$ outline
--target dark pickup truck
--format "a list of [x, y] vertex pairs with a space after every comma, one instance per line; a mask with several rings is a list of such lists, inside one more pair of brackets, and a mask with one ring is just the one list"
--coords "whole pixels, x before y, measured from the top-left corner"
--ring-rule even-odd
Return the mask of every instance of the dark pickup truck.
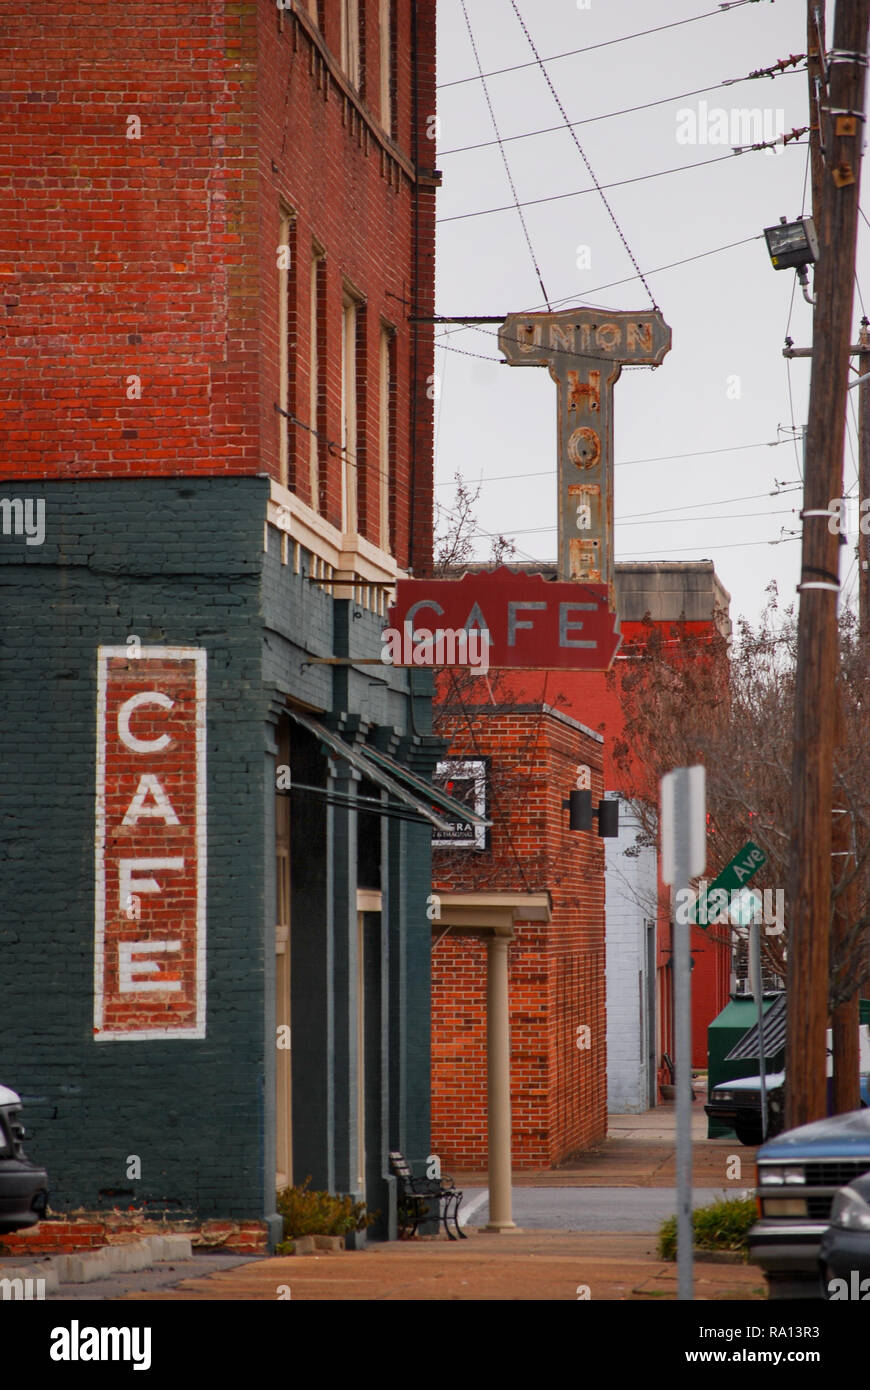
[[823, 1297], [820, 1274], [820, 1245], [830, 1224], [832, 1204], [839, 1189], [870, 1171], [870, 1109], [866, 1108], [830, 1117], [785, 1132], [765, 1143], [757, 1155], [757, 1199], [760, 1219], [748, 1234], [750, 1260], [765, 1269], [771, 1298]]
[[48, 1178], [45, 1170], [31, 1163], [24, 1154], [22, 1144], [25, 1133], [19, 1120], [21, 1101], [17, 1093], [0, 1084], [0, 1235], [35, 1225], [45, 1213], [48, 1193]]

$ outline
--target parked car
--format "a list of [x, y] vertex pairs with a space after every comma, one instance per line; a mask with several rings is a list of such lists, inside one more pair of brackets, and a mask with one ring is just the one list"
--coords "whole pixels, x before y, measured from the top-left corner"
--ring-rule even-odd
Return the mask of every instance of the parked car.
[[[733, 1128], [740, 1144], [751, 1146], [761, 1144], [764, 1137], [770, 1140], [782, 1132], [784, 1123], [784, 1094], [785, 1072], [766, 1073], [768, 1120], [766, 1137], [762, 1135], [760, 1075], [720, 1083], [712, 1089], [710, 1101], [705, 1105], [706, 1114]], [[862, 1073], [860, 1080], [861, 1107], [870, 1106], [870, 1074]], [[829, 1111], [833, 1105], [833, 1081], [828, 1079], [828, 1099]]]
[[19, 1120], [21, 1105], [19, 1094], [0, 1084], [0, 1235], [35, 1225], [45, 1213], [48, 1194], [48, 1177], [45, 1169], [31, 1163], [24, 1154], [22, 1144], [26, 1134]]
[[832, 1218], [832, 1206], [841, 1188], [870, 1173], [870, 1111], [867, 1107], [791, 1129], [766, 1142], [758, 1151], [756, 1196], [760, 1220], [750, 1229], [748, 1238], [750, 1259], [765, 1271], [771, 1298], [824, 1297], [820, 1268], [821, 1244]]
[[840, 1190], [833, 1199], [830, 1217], [830, 1224], [822, 1238], [820, 1249], [820, 1274], [828, 1298], [870, 1301], [870, 1175], [854, 1180]]
[[[707, 1115], [734, 1129], [738, 1140], [742, 1145], [753, 1146], [762, 1143], [761, 1076], [757, 1075], [720, 1083], [713, 1088], [709, 1102], [704, 1105]], [[772, 1138], [783, 1129], [785, 1072], [765, 1073], [768, 1121], [767, 1137]]]

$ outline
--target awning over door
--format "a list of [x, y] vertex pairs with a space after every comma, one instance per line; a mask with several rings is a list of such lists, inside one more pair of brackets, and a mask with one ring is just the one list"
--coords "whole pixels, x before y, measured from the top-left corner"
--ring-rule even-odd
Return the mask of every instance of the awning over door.
[[[353, 745], [309, 715], [288, 706], [287, 712], [294, 721], [319, 739], [332, 755], [344, 759], [368, 780], [379, 786], [395, 799], [440, 830], [448, 831], [453, 827], [436, 808], [450, 815], [451, 819], [485, 826], [491, 823], [471, 812], [467, 807], [440, 790], [436, 789], [385, 754], [367, 745]], [[366, 805], [365, 810], [377, 812], [377, 807]]]

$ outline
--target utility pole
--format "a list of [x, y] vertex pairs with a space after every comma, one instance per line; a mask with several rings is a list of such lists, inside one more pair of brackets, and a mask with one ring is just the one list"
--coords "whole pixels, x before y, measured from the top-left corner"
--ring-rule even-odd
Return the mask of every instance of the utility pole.
[[870, 0], [837, 0], [832, 53], [828, 59], [827, 112], [820, 113], [823, 154], [819, 228], [820, 256], [814, 282], [813, 354], [806, 448], [792, 786], [792, 836], [789, 883], [790, 917], [786, 1083], [786, 1124], [790, 1128], [823, 1117], [826, 1112], [826, 1041], [830, 950], [833, 751], [836, 728], [838, 650], [839, 536], [828, 529], [830, 502], [841, 496], [847, 380], [864, 118], [865, 72]]
[[[863, 653], [868, 654], [867, 644], [870, 637], [870, 537], [864, 533], [860, 524], [861, 515], [860, 504], [870, 497], [870, 378], [859, 384], [859, 518], [858, 541], [859, 595], [859, 611], [860, 637]], [[862, 375], [870, 374], [870, 336], [868, 320], [863, 317], [859, 334], [859, 344], [864, 350], [859, 357], [859, 368]]]
[[[851, 973], [847, 940], [859, 912], [856, 849], [851, 811], [842, 795], [836, 795], [832, 833], [834, 851], [832, 869], [835, 878], [854, 877], [842, 889], [836, 900], [833, 918], [833, 943], [845, 957], [836, 981], [839, 990], [848, 983]], [[856, 989], [832, 1010], [833, 1078], [833, 1106], [835, 1113], [844, 1113], [860, 1107], [859, 997]], [[863, 567], [867, 559], [868, 539], [860, 530], [860, 503], [870, 491], [870, 382], [862, 381], [859, 387], [859, 479], [858, 495], [859, 640], [862, 653], [866, 654], [868, 629], [870, 625], [870, 599], [868, 595], [868, 573]], [[858, 370], [862, 377], [870, 371], [870, 337], [867, 319], [863, 317], [858, 339]], [[844, 744], [847, 737], [843, 717], [843, 701], [839, 700], [841, 734], [837, 744]]]

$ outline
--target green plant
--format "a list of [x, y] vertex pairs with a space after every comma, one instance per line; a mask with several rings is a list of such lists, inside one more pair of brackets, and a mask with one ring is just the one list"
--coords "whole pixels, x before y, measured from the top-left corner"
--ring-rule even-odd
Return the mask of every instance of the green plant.
[[309, 1235], [341, 1236], [350, 1231], [363, 1231], [376, 1220], [376, 1214], [368, 1214], [365, 1202], [354, 1202], [351, 1196], [339, 1196], [323, 1191], [309, 1191], [311, 1179], [309, 1175], [300, 1187], [286, 1187], [277, 1195], [277, 1209], [283, 1218], [284, 1241], [276, 1247], [276, 1254], [290, 1254], [293, 1250], [293, 1238]]
[[[694, 1210], [692, 1214], [693, 1230], [693, 1243], [696, 1248], [711, 1250], [739, 1251], [745, 1255], [747, 1250], [746, 1238], [749, 1230], [758, 1218], [754, 1197], [724, 1199]], [[658, 1240], [658, 1255], [661, 1259], [676, 1260], [676, 1215], [665, 1221], [660, 1230]]]

